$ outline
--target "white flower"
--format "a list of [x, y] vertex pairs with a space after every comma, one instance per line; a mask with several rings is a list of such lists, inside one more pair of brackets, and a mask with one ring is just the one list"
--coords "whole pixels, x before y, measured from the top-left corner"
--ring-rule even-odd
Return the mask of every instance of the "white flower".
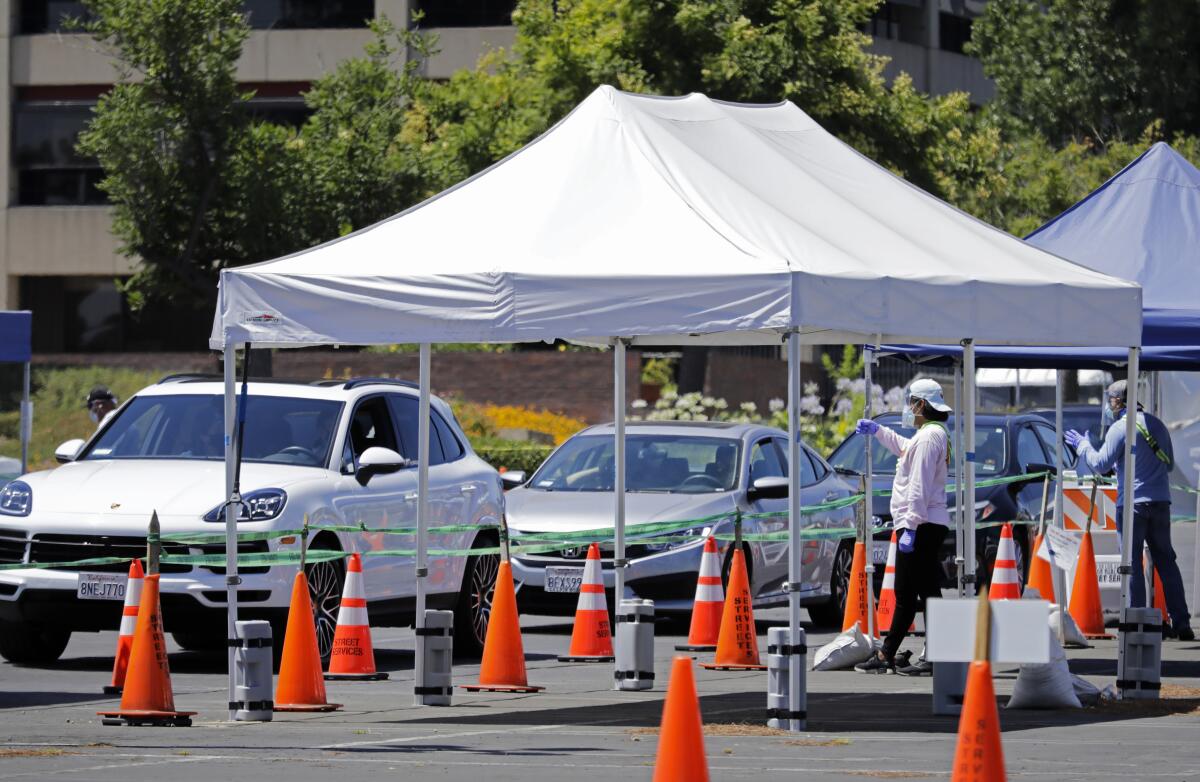
[[777, 398], [772, 398], [768, 403], [768, 410], [773, 413], [778, 412], [784, 409], [786, 405], [783, 399]]
[[851, 382], [850, 379], [842, 377], [837, 379], [835, 386], [837, 391], [843, 391], [850, 387]]
[[837, 401], [834, 407], [834, 415], [839, 416], [843, 416], [849, 414], [853, 408], [853, 403], [850, 399], [842, 398]]
[[701, 399], [700, 404], [705, 407], [714, 407], [717, 401], [712, 397], [706, 396]]
[[670, 389], [665, 391], [661, 395], [660, 400], [669, 402], [677, 398], [678, 394], [675, 389]]
[[747, 401], [740, 404], [739, 409], [745, 413], [749, 414], [753, 414], [757, 412], [757, 406], [755, 402], [751, 401]]
[[728, 408], [728, 402], [723, 398], [717, 398], [714, 403], [713, 407], [718, 410], [724, 410]]
[[809, 382], [804, 384], [803, 393], [807, 395], [816, 395], [819, 389], [817, 383], [813, 382]]
[[642, 409], [647, 407], [647, 401], [643, 399], [635, 399], [631, 404], [632, 409]]
[[855, 394], [865, 394], [866, 382], [864, 378], [860, 378], [853, 381], [850, 385], [851, 392]]

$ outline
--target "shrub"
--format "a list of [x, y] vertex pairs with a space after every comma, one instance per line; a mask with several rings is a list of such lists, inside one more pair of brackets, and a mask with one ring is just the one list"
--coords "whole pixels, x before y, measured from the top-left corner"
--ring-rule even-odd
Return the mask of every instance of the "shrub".
[[554, 449], [551, 445], [524, 444], [514, 445], [510, 443], [503, 444], [482, 444], [473, 446], [478, 456], [498, 470], [505, 471], [512, 471], [519, 470], [524, 471], [529, 475], [541, 465]]

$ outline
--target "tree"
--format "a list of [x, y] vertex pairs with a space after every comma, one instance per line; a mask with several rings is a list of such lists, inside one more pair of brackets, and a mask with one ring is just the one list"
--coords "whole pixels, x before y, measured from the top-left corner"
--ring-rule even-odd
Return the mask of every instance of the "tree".
[[1165, 134], [1200, 132], [1200, 63], [1194, 55], [1200, 46], [1200, 3], [1195, 0], [991, 0], [975, 24], [967, 51], [980, 57], [986, 74], [996, 82], [997, 95], [990, 108], [995, 116], [1010, 118], [1060, 144], [1087, 137], [1102, 145], [1114, 139], [1135, 140], [1154, 120], [1161, 120]]

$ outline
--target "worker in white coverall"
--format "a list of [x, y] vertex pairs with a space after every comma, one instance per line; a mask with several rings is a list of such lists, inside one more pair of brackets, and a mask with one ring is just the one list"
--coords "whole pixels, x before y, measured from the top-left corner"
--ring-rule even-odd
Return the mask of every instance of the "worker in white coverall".
[[905, 675], [931, 675], [933, 666], [922, 659], [910, 665], [911, 653], [898, 651], [918, 610], [924, 612], [927, 598], [940, 596], [940, 573], [938, 555], [950, 523], [946, 500], [946, 488], [950, 454], [949, 434], [945, 425], [952, 408], [945, 403], [941, 386], [931, 379], [918, 379], [910, 386], [902, 416], [902, 426], [917, 429], [912, 438], [906, 438], [868, 419], [859, 420], [855, 431], [861, 435], [875, 437], [886, 448], [898, 457], [893, 484], [890, 506], [897, 542], [894, 589], [896, 603], [890, 629], [880, 650], [868, 660], [856, 666], [857, 671], [867, 673], [899, 673]]

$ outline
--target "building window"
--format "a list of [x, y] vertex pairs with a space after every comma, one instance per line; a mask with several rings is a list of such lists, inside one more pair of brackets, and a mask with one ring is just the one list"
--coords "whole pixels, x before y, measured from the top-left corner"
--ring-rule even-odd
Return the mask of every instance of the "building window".
[[96, 187], [104, 175], [97, 162], [76, 152], [77, 138], [91, 117], [95, 101], [47, 101], [43, 102], [20, 102], [15, 105], [12, 140], [14, 168], [17, 176], [17, 203], [21, 205], [77, 205], [106, 203], [106, 195]]
[[508, 26], [512, 24], [511, 16], [516, 6], [516, 0], [418, 0], [415, 5], [423, 14], [420, 26], [429, 28], [449, 27]]
[[71, 18], [87, 19], [88, 13], [84, 3], [77, 0], [21, 0], [19, 30], [21, 34], [33, 34], [66, 31], [66, 21]]
[[939, 48], [942, 50], [962, 54], [966, 43], [970, 41], [972, 28], [972, 18], [942, 12], [939, 18]]
[[304, 29], [365, 28], [375, 15], [375, 0], [246, 0], [245, 5], [251, 29]]
[[19, 301], [22, 308], [33, 312], [33, 350], [38, 353], [110, 351], [122, 349], [128, 312], [123, 298], [111, 277], [20, 277]]
[[921, 44], [924, 25], [919, 0], [915, 3], [911, 0], [893, 0], [880, 5], [865, 26], [864, 31], [877, 40], [892, 40], [915, 44]]

